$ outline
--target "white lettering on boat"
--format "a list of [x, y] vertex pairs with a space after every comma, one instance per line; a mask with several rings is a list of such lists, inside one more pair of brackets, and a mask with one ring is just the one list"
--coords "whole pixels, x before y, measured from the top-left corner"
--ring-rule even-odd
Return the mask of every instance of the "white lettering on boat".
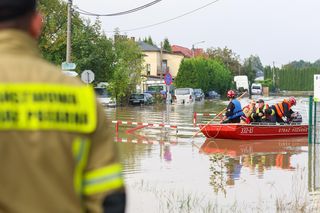
[[296, 127], [292, 128], [279, 128], [279, 133], [291, 133], [289, 132], [296, 133], [304, 133], [308, 132], [308, 128], [304, 127]]
[[242, 127], [241, 130], [241, 134], [252, 134], [253, 132], [253, 127]]
[[279, 128], [279, 133], [290, 133], [290, 130], [292, 129], [286, 128]]
[[308, 128], [304, 127], [305, 128], [300, 128], [296, 127], [298, 128], [294, 128], [293, 127], [292, 132], [307, 132], [308, 130]]

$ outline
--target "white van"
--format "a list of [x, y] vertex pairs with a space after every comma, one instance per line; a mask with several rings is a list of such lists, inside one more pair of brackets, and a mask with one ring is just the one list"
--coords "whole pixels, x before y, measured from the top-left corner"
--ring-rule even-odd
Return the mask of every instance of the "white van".
[[192, 88], [179, 88], [175, 89], [175, 97], [174, 97], [177, 104], [190, 104], [195, 102], [195, 98], [194, 91]]
[[254, 95], [262, 95], [262, 84], [260, 83], [253, 83], [251, 87], [251, 94]]

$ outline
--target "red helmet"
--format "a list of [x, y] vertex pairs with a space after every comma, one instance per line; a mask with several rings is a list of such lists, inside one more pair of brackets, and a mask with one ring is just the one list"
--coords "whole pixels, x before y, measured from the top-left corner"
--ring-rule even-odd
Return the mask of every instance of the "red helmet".
[[291, 104], [292, 105], [296, 105], [296, 99], [294, 97], [290, 97], [289, 100], [289, 101]]
[[233, 90], [229, 90], [227, 93], [227, 97], [230, 98], [234, 98], [236, 94], [235, 93]]

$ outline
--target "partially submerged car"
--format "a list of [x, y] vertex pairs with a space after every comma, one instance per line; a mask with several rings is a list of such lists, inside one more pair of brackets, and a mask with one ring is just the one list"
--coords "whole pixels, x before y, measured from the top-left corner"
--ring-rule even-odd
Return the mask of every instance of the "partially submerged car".
[[94, 89], [97, 96], [97, 98], [99, 101], [103, 106], [114, 107], [116, 106], [116, 102], [110, 95], [107, 91], [108, 90], [104, 87], [95, 87]]
[[215, 91], [213, 90], [209, 91], [206, 93], [206, 98], [209, 99], [220, 99], [221, 95]]
[[177, 104], [190, 104], [195, 102], [195, 98], [194, 91], [192, 88], [178, 88], [176, 89], [175, 90], [174, 99]]
[[202, 101], [204, 98], [204, 94], [202, 90], [203, 89], [194, 89], [195, 100], [198, 101]]
[[151, 94], [145, 93], [133, 93], [135, 94], [131, 94], [129, 100], [129, 104], [134, 105], [144, 104], [145, 105], [151, 104], [155, 101], [153, 101], [153, 96]]

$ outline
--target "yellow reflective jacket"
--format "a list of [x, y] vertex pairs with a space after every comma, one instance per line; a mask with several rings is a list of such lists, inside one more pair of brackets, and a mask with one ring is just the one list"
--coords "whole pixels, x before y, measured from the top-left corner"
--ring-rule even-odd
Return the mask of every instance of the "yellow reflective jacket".
[[43, 60], [39, 55], [35, 41], [25, 33], [17, 30], [0, 30], [0, 171], [0, 212], [47, 212], [102, 212], [102, 202], [105, 196], [117, 190], [123, 190], [124, 186], [122, 175], [122, 170], [115, 145], [112, 140], [103, 108], [97, 102], [93, 90], [83, 84], [77, 79], [63, 75], [59, 69]]

